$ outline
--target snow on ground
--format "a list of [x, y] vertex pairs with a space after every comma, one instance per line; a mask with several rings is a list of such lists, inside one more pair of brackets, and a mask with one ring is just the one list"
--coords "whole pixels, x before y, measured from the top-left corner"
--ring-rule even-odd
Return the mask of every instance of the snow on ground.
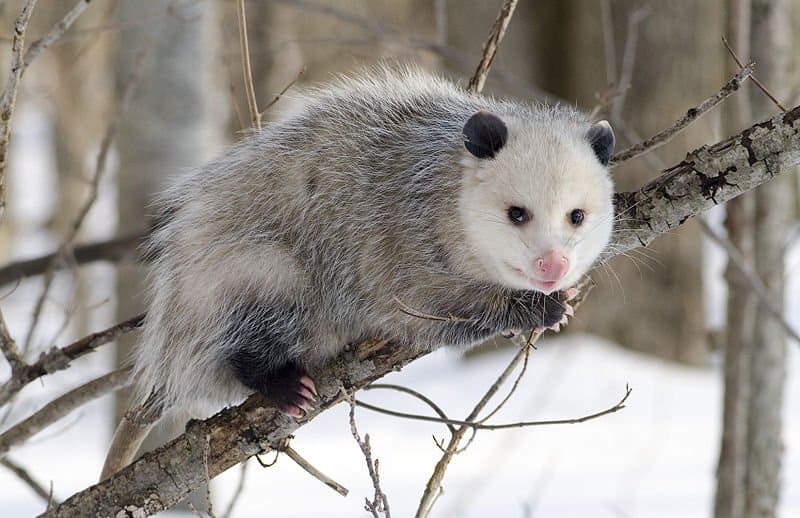
[[[576, 417], [611, 406], [622, 396], [626, 382], [634, 389], [625, 410], [582, 424], [480, 432], [468, 450], [455, 458], [444, 480], [445, 493], [437, 503], [433, 516], [484, 517], [498, 512], [503, 516], [584, 517], [588, 516], [701, 517], [710, 516], [720, 425], [720, 380], [718, 371], [676, 366], [613, 346], [590, 336], [549, 338], [533, 353], [527, 374], [511, 402], [494, 418], [495, 422]], [[288, 458], [281, 458], [273, 468], [263, 469], [254, 462], [248, 467], [245, 491], [233, 516], [349, 517], [366, 515], [362, 510], [364, 497], [373, 495], [363, 459], [349, 431], [348, 408], [343, 405], [323, 415], [299, 431], [292, 445], [310, 462], [352, 491], [346, 499], [306, 474]], [[382, 483], [395, 516], [411, 516], [439, 454], [431, 436], [446, 437], [444, 426], [398, 419], [357, 409], [359, 431], [370, 434], [374, 454], [380, 461]], [[12, 454], [25, 463], [42, 480], [52, 477], [56, 496], [63, 498], [95, 481], [110, 434], [106, 417], [110, 404], [107, 398], [83, 409], [79, 418], [66, 418], [69, 428], [60, 423]], [[385, 379], [414, 388], [435, 399], [453, 418], [464, 416], [512, 356], [512, 350], [504, 349], [464, 361], [455, 354], [443, 350]], [[800, 419], [796, 413], [786, 412], [786, 449], [781, 516], [800, 516]], [[42, 503], [21, 483], [6, 471], [0, 471], [0, 499], [3, 517], [31, 516], [42, 510]], [[388, 391], [362, 392], [359, 397], [385, 407], [420, 412], [427, 410], [400, 394]], [[237, 467], [217, 479], [213, 487], [217, 513], [223, 512], [239, 478]], [[799, 354], [792, 348], [786, 408], [796, 408], [800, 401]]]

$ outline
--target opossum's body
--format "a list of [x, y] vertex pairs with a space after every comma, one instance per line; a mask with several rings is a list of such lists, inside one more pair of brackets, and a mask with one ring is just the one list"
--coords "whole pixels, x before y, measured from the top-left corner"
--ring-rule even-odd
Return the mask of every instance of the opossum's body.
[[[563, 291], [587, 271], [607, 243], [612, 226], [611, 183], [605, 168], [614, 140], [608, 125], [591, 125], [570, 109], [521, 105], [468, 94], [453, 85], [420, 72], [380, 70], [306, 93], [299, 111], [242, 142], [220, 158], [186, 176], [160, 198], [161, 210], [168, 215], [153, 235], [152, 297], [135, 371], [140, 401], [163, 407], [196, 408], [210, 402], [218, 407], [258, 390], [273, 398], [283, 411], [297, 415], [313, 398], [313, 385], [304, 373], [340, 352], [349, 343], [372, 337], [386, 337], [408, 347], [468, 346], [506, 330], [550, 326], [560, 321], [565, 310]], [[458, 317], [447, 322], [408, 314], [415, 313]]]

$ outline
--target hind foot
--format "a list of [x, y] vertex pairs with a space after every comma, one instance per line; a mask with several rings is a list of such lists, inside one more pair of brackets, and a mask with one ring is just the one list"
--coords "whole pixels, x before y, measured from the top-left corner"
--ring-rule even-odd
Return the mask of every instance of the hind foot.
[[290, 363], [279, 369], [268, 374], [265, 378], [263, 388], [265, 395], [273, 401], [279, 410], [285, 414], [295, 417], [302, 417], [305, 413], [314, 409], [313, 405], [318, 395], [313, 380], [301, 366], [294, 363]]

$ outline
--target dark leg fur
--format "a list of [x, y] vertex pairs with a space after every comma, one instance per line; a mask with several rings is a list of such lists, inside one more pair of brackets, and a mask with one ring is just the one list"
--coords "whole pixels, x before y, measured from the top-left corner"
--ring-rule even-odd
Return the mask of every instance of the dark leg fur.
[[228, 361], [235, 375], [245, 386], [261, 393], [271, 399], [282, 412], [295, 416], [302, 416], [302, 410], [310, 409], [317, 393], [313, 382], [301, 364], [296, 345], [302, 338], [302, 311], [293, 306], [279, 306], [254, 302], [243, 305], [231, 314], [231, 324], [228, 335]]
[[528, 330], [551, 327], [561, 321], [567, 309], [566, 301], [567, 297], [564, 291], [547, 295], [534, 291], [509, 291], [494, 296], [481, 307], [476, 307], [474, 299], [457, 310], [455, 303], [449, 314], [457, 315], [472, 316], [469, 320], [448, 322], [440, 324], [439, 336], [444, 344], [453, 345], [470, 345], [509, 330]]

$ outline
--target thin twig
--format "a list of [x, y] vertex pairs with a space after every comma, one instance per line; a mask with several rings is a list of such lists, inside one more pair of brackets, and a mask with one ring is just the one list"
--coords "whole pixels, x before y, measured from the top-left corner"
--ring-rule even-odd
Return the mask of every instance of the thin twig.
[[775, 299], [770, 296], [768, 290], [755, 270], [750, 267], [742, 254], [730, 240], [719, 234], [702, 218], [698, 218], [698, 223], [707, 237], [720, 246], [727, 255], [730, 264], [736, 268], [758, 298], [763, 307], [781, 326], [793, 340], [800, 344], [800, 336], [787, 321], [780, 307]]
[[286, 445], [281, 451], [294, 461], [299, 466], [308, 473], [341, 495], [346, 497], [350, 493], [348, 489], [320, 471], [311, 464], [299, 454], [290, 446]]
[[247, 468], [250, 463], [246, 461], [241, 463], [239, 471], [239, 479], [236, 488], [226, 509], [221, 518], [232, 518], [234, 509], [240, 498], [243, 493], [245, 485]]
[[374, 496], [372, 502], [365, 498], [365, 509], [372, 514], [374, 518], [379, 518], [379, 513], [383, 513], [384, 518], [391, 518], [391, 515], [388, 500], [385, 494], [381, 489], [378, 469], [379, 465], [378, 459], [372, 460], [371, 446], [369, 440], [369, 434], [365, 434], [363, 441], [358, 432], [355, 419], [355, 410], [356, 404], [354, 395], [348, 394], [343, 385], [340, 385], [340, 390], [350, 405], [349, 421], [352, 435], [359, 446], [365, 458], [369, 474], [373, 484], [374, 490]]
[[400, 307], [400, 312], [413, 317], [428, 320], [446, 322], [464, 322], [472, 320], [472, 319], [452, 315], [444, 316], [433, 315], [414, 309], [395, 296], [393, 299]]
[[[391, 384], [379, 384], [373, 383], [364, 388], [365, 391], [376, 389], [387, 389], [394, 390], [408, 394], [424, 402], [442, 418], [446, 420], [448, 418], [444, 411], [434, 402], [426, 396], [412, 389], [403, 386]], [[448, 428], [452, 434], [456, 430], [454, 426], [448, 424]], [[384, 409], [376, 410], [376, 406], [373, 410], [382, 412]], [[360, 401], [356, 401], [357, 404], [361, 405]]]
[[[16, 104], [16, 99], [23, 66], [22, 61], [22, 56], [27, 28], [37, 0], [28, 0], [22, 8], [15, 22], [11, 48], [10, 68], [6, 86], [0, 98], [0, 222], [4, 214], [5, 204], [5, 171], [6, 173], [11, 131], [11, 125]], [[2, 312], [0, 310], [0, 349], [12, 368], [12, 373], [22, 368], [24, 364], [15, 341], [11, 336], [7, 328]]]
[[481, 59], [473, 75], [468, 84], [467, 91], [474, 93], [478, 93], [482, 92], [487, 75], [494, 59], [500, 43], [504, 36], [508, 25], [519, 0], [505, 0], [491, 29], [490, 34], [483, 47], [483, 51]]
[[[441, 486], [444, 475], [449, 464], [458, 449], [460, 441], [471, 427], [461, 425], [452, 436], [433, 472], [427, 483], [416, 512], [416, 517], [421, 518], [428, 515]], [[507, 366], [473, 409], [464, 422], [473, 422], [517, 366], [524, 356], [524, 349], [520, 349], [512, 359]]]
[[239, 31], [240, 48], [243, 70], [243, 74], [244, 82], [252, 126], [257, 130], [261, 130], [261, 113], [258, 108], [252, 74], [247, 31], [245, 4], [244, 0], [237, 0], [237, 12]]
[[62, 37], [82, 13], [84, 12], [91, 2], [91, 0], [79, 0], [73, 8], [43, 37], [31, 44], [24, 57], [22, 72], [24, 72], [37, 56]]
[[99, 397], [128, 384], [131, 367], [119, 369], [84, 384], [55, 399], [27, 418], [0, 434], [0, 456], [4, 455], [13, 447], [22, 443], [48, 426], [59, 420], [80, 406]]
[[[750, 79], [783, 113], [789, 110], [778, 100], [754, 74], [751, 74]], [[722, 40], [729, 53], [740, 68], [744, 68], [739, 58], [728, 42], [726, 37], [722, 36]]]
[[501, 410], [510, 399], [516, 391], [527, 370], [531, 350], [535, 349], [534, 342], [534, 337], [538, 342], [538, 337], [544, 330], [535, 330], [530, 332], [524, 346], [525, 353], [522, 366], [508, 393], [492, 411], [477, 422], [484, 423], [494, 416], [497, 412]]
[[23, 69], [23, 52], [27, 28], [37, 0], [27, 0], [15, 22], [12, 40], [9, 73], [5, 89], [0, 97], [0, 219], [2, 219], [5, 206], [5, 184], [4, 180], [6, 171], [12, 123], [18, 89]]
[[143, 49], [138, 52], [131, 72], [125, 86], [116, 115], [111, 120], [101, 141], [100, 148], [96, 161], [94, 174], [91, 180], [87, 197], [58, 249], [54, 260], [45, 272], [42, 291], [36, 302], [23, 347], [23, 352], [27, 351], [32, 342], [34, 332], [39, 321], [44, 304], [56, 273], [55, 263], [67, 255], [82, 226], [85, 219], [97, 199], [100, 181], [106, 168], [106, 161], [120, 120], [129, 106], [141, 77], [142, 65], [149, 49]]
[[[472, 430], [474, 434], [478, 427], [472, 425], [478, 420], [479, 415], [514, 371], [519, 363], [525, 359], [526, 353], [541, 337], [543, 333], [531, 333], [525, 347], [520, 349], [475, 406], [471, 412], [452, 436], [427, 483], [416, 512], [415, 518], [423, 518], [429, 514], [434, 503], [446, 471], [453, 457], [464, 449], [459, 449], [459, 444], [468, 430]], [[590, 290], [591, 282], [587, 280], [581, 282], [577, 287], [578, 293], [571, 301], [572, 308], [576, 309], [583, 303]]]
[[273, 100], [269, 102], [261, 112], [259, 116], [263, 116], [272, 106], [276, 104], [289, 89], [297, 83], [301, 77], [306, 71], [306, 67], [307, 66], [303, 65], [293, 79], [277, 94]]
[[74, 247], [70, 257], [72, 265], [68, 265], [67, 261], [60, 261], [57, 252], [34, 258], [14, 262], [0, 268], [0, 285], [19, 281], [25, 278], [45, 273], [52, 263], [54, 268], [58, 269], [70, 266], [76, 266], [97, 261], [110, 261], [114, 262], [138, 258], [137, 250], [147, 237], [145, 234], [131, 234], [129, 235], [91, 243]]
[[670, 141], [673, 137], [707, 112], [716, 106], [739, 89], [744, 80], [752, 75], [754, 64], [750, 62], [739, 70], [720, 90], [697, 106], [689, 109], [685, 115], [670, 126], [653, 136], [612, 156], [613, 163], [620, 163], [642, 155], [659, 147]]
[[522, 421], [498, 424], [486, 424], [481, 421], [445, 419], [438, 417], [401, 412], [378, 407], [359, 401], [355, 402], [360, 406], [375, 411], [400, 418], [453, 425], [480, 430], [497, 430], [526, 427], [571, 424], [578, 424], [620, 411], [625, 408], [625, 403], [632, 391], [631, 387], [626, 386], [624, 395], [617, 403], [603, 410], [575, 418], [543, 420]]
[[647, 18], [652, 10], [649, 5], [643, 5], [632, 12], [628, 17], [627, 30], [622, 59], [622, 64], [619, 77], [617, 83], [617, 93], [613, 98], [611, 113], [612, 120], [619, 119], [626, 100], [628, 91], [632, 80], [636, 58], [636, 52], [638, 44], [639, 26], [643, 20]]
[[52, 481], [50, 492], [46, 489], [31, 476], [26, 469], [21, 466], [7, 457], [0, 458], [0, 465], [2, 465], [11, 471], [27, 485], [33, 490], [35, 494], [44, 500], [48, 505], [48, 509], [52, 504], [58, 505], [58, 501], [53, 501], [51, 492], [52, 490]]
[[141, 314], [103, 330], [84, 337], [62, 348], [53, 348], [46, 353], [42, 353], [36, 362], [26, 366], [0, 387], [0, 407], [6, 403], [27, 384], [42, 376], [67, 368], [72, 360], [94, 351], [97, 347], [109, 343], [117, 338], [138, 328], [143, 324], [145, 315]]
[[610, 0], [601, 0], [600, 5], [604, 52], [606, 71], [606, 80], [609, 86], [617, 80], [617, 72], [616, 53], [614, 41], [612, 14], [611, 9]]

